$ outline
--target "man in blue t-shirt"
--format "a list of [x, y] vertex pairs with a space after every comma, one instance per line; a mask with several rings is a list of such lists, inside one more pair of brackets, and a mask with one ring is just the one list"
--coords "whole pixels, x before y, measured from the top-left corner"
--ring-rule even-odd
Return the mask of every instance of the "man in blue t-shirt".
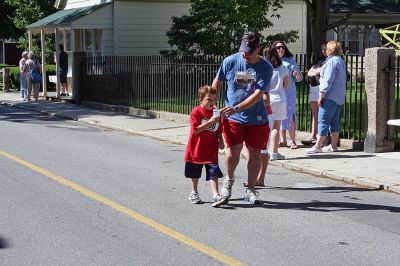
[[272, 76], [273, 70], [271, 64], [264, 59], [259, 54], [261, 49], [259, 36], [255, 33], [249, 32], [243, 36], [239, 52], [225, 58], [213, 82], [213, 86], [219, 92], [222, 82], [227, 82], [227, 89], [224, 93], [225, 99], [225, 107], [221, 109], [221, 116], [225, 117], [223, 124], [224, 137], [228, 150], [226, 155], [227, 171], [227, 176], [222, 188], [221, 194], [229, 199], [231, 195], [231, 189], [234, 182], [234, 173], [240, 159], [240, 155], [244, 142], [249, 150], [248, 165], [248, 185], [244, 199], [253, 204], [259, 204], [263, 203], [259, 199], [255, 187], [257, 176], [260, 169], [260, 151], [266, 149], [269, 133], [268, 118], [265, 106], [263, 100], [263, 94], [266, 93]]

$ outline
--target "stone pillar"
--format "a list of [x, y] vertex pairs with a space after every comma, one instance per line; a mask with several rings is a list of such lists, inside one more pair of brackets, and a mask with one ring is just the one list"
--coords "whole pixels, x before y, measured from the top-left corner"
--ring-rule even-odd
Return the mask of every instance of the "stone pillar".
[[387, 120], [395, 118], [395, 74], [394, 70], [395, 60], [395, 50], [390, 48], [371, 48], [366, 49], [365, 62], [365, 85], [367, 109], [367, 121], [365, 129], [366, 135], [364, 143], [364, 151], [370, 153], [389, 152], [394, 150], [394, 140], [393, 142], [394, 131], [387, 126]]

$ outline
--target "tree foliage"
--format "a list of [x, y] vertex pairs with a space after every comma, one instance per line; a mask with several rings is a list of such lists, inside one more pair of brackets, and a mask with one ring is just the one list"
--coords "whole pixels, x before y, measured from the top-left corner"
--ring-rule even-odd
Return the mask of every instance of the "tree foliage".
[[[330, 7], [332, 0], [320, 0], [316, 1], [310, 0], [302, 0], [307, 4], [309, 26], [307, 30], [308, 31], [307, 44], [307, 54], [311, 55], [311, 63], [315, 63], [320, 59], [318, 59], [320, 52], [320, 45], [326, 41], [326, 34], [328, 30], [333, 29], [341, 25], [347, 24], [349, 20], [357, 10], [367, 9], [371, 6], [377, 6], [378, 3], [387, 2], [393, 4], [399, 4], [400, 0], [372, 0], [368, 1], [350, 0], [340, 0], [342, 6], [347, 7], [347, 10], [339, 20], [329, 23]], [[384, 13], [384, 10], [380, 11]]]
[[[178, 55], [200, 55], [204, 54], [217, 55], [227, 55], [237, 51], [240, 44], [241, 37], [246, 30], [258, 32], [263, 32], [264, 30], [273, 26], [272, 22], [268, 19], [267, 15], [274, 17], [279, 17], [278, 11], [282, 6], [283, 0], [191, 0], [191, 7], [188, 15], [172, 18], [172, 26], [167, 33], [168, 43], [174, 48], [162, 51], [163, 54]], [[277, 35], [261, 36], [263, 45], [269, 45], [273, 40], [282, 39], [288, 42], [293, 42], [298, 38], [297, 31], [289, 31]]]
[[[54, 7], [54, 0], [3, 0], [4, 7], [10, 10], [10, 13], [5, 14], [6, 20], [9, 22], [1, 33], [2, 33], [2, 38], [11, 38], [19, 41], [19, 48], [27, 50], [28, 48], [28, 37], [26, 33], [26, 26], [27, 26], [57, 11]], [[54, 35], [46, 35], [46, 47], [45, 52], [46, 62], [50, 63], [53, 62], [54, 39]], [[41, 56], [40, 42], [40, 34], [33, 35], [32, 48], [33, 52], [38, 56]]]

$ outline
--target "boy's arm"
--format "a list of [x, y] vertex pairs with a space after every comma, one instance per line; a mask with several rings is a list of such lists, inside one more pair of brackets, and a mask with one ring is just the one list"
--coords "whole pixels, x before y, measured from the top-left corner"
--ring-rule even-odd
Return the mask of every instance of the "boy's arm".
[[196, 128], [195, 127], [194, 132], [196, 135], [202, 132], [212, 125], [217, 123], [218, 121], [219, 123], [220, 117], [216, 116], [213, 117], [205, 123], [200, 125]]
[[219, 144], [219, 149], [223, 149], [225, 148], [224, 141], [222, 135], [222, 133], [218, 133], [217, 136]]

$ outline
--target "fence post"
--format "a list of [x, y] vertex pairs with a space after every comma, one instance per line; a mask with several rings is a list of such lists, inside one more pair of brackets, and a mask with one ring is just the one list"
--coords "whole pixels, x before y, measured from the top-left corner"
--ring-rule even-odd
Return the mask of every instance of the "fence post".
[[394, 66], [395, 50], [388, 48], [372, 48], [366, 49], [365, 64], [365, 88], [367, 100], [367, 121], [365, 129], [366, 135], [364, 143], [364, 151], [370, 153], [389, 152], [394, 150], [393, 131], [388, 128], [387, 123], [388, 120], [394, 117], [395, 113], [395, 96], [394, 92], [395, 84]]
[[9, 82], [10, 84], [9, 75], [9, 69], [5, 68], [2, 69], [3, 73], [3, 91], [7, 92], [8, 90], [9, 92]]

